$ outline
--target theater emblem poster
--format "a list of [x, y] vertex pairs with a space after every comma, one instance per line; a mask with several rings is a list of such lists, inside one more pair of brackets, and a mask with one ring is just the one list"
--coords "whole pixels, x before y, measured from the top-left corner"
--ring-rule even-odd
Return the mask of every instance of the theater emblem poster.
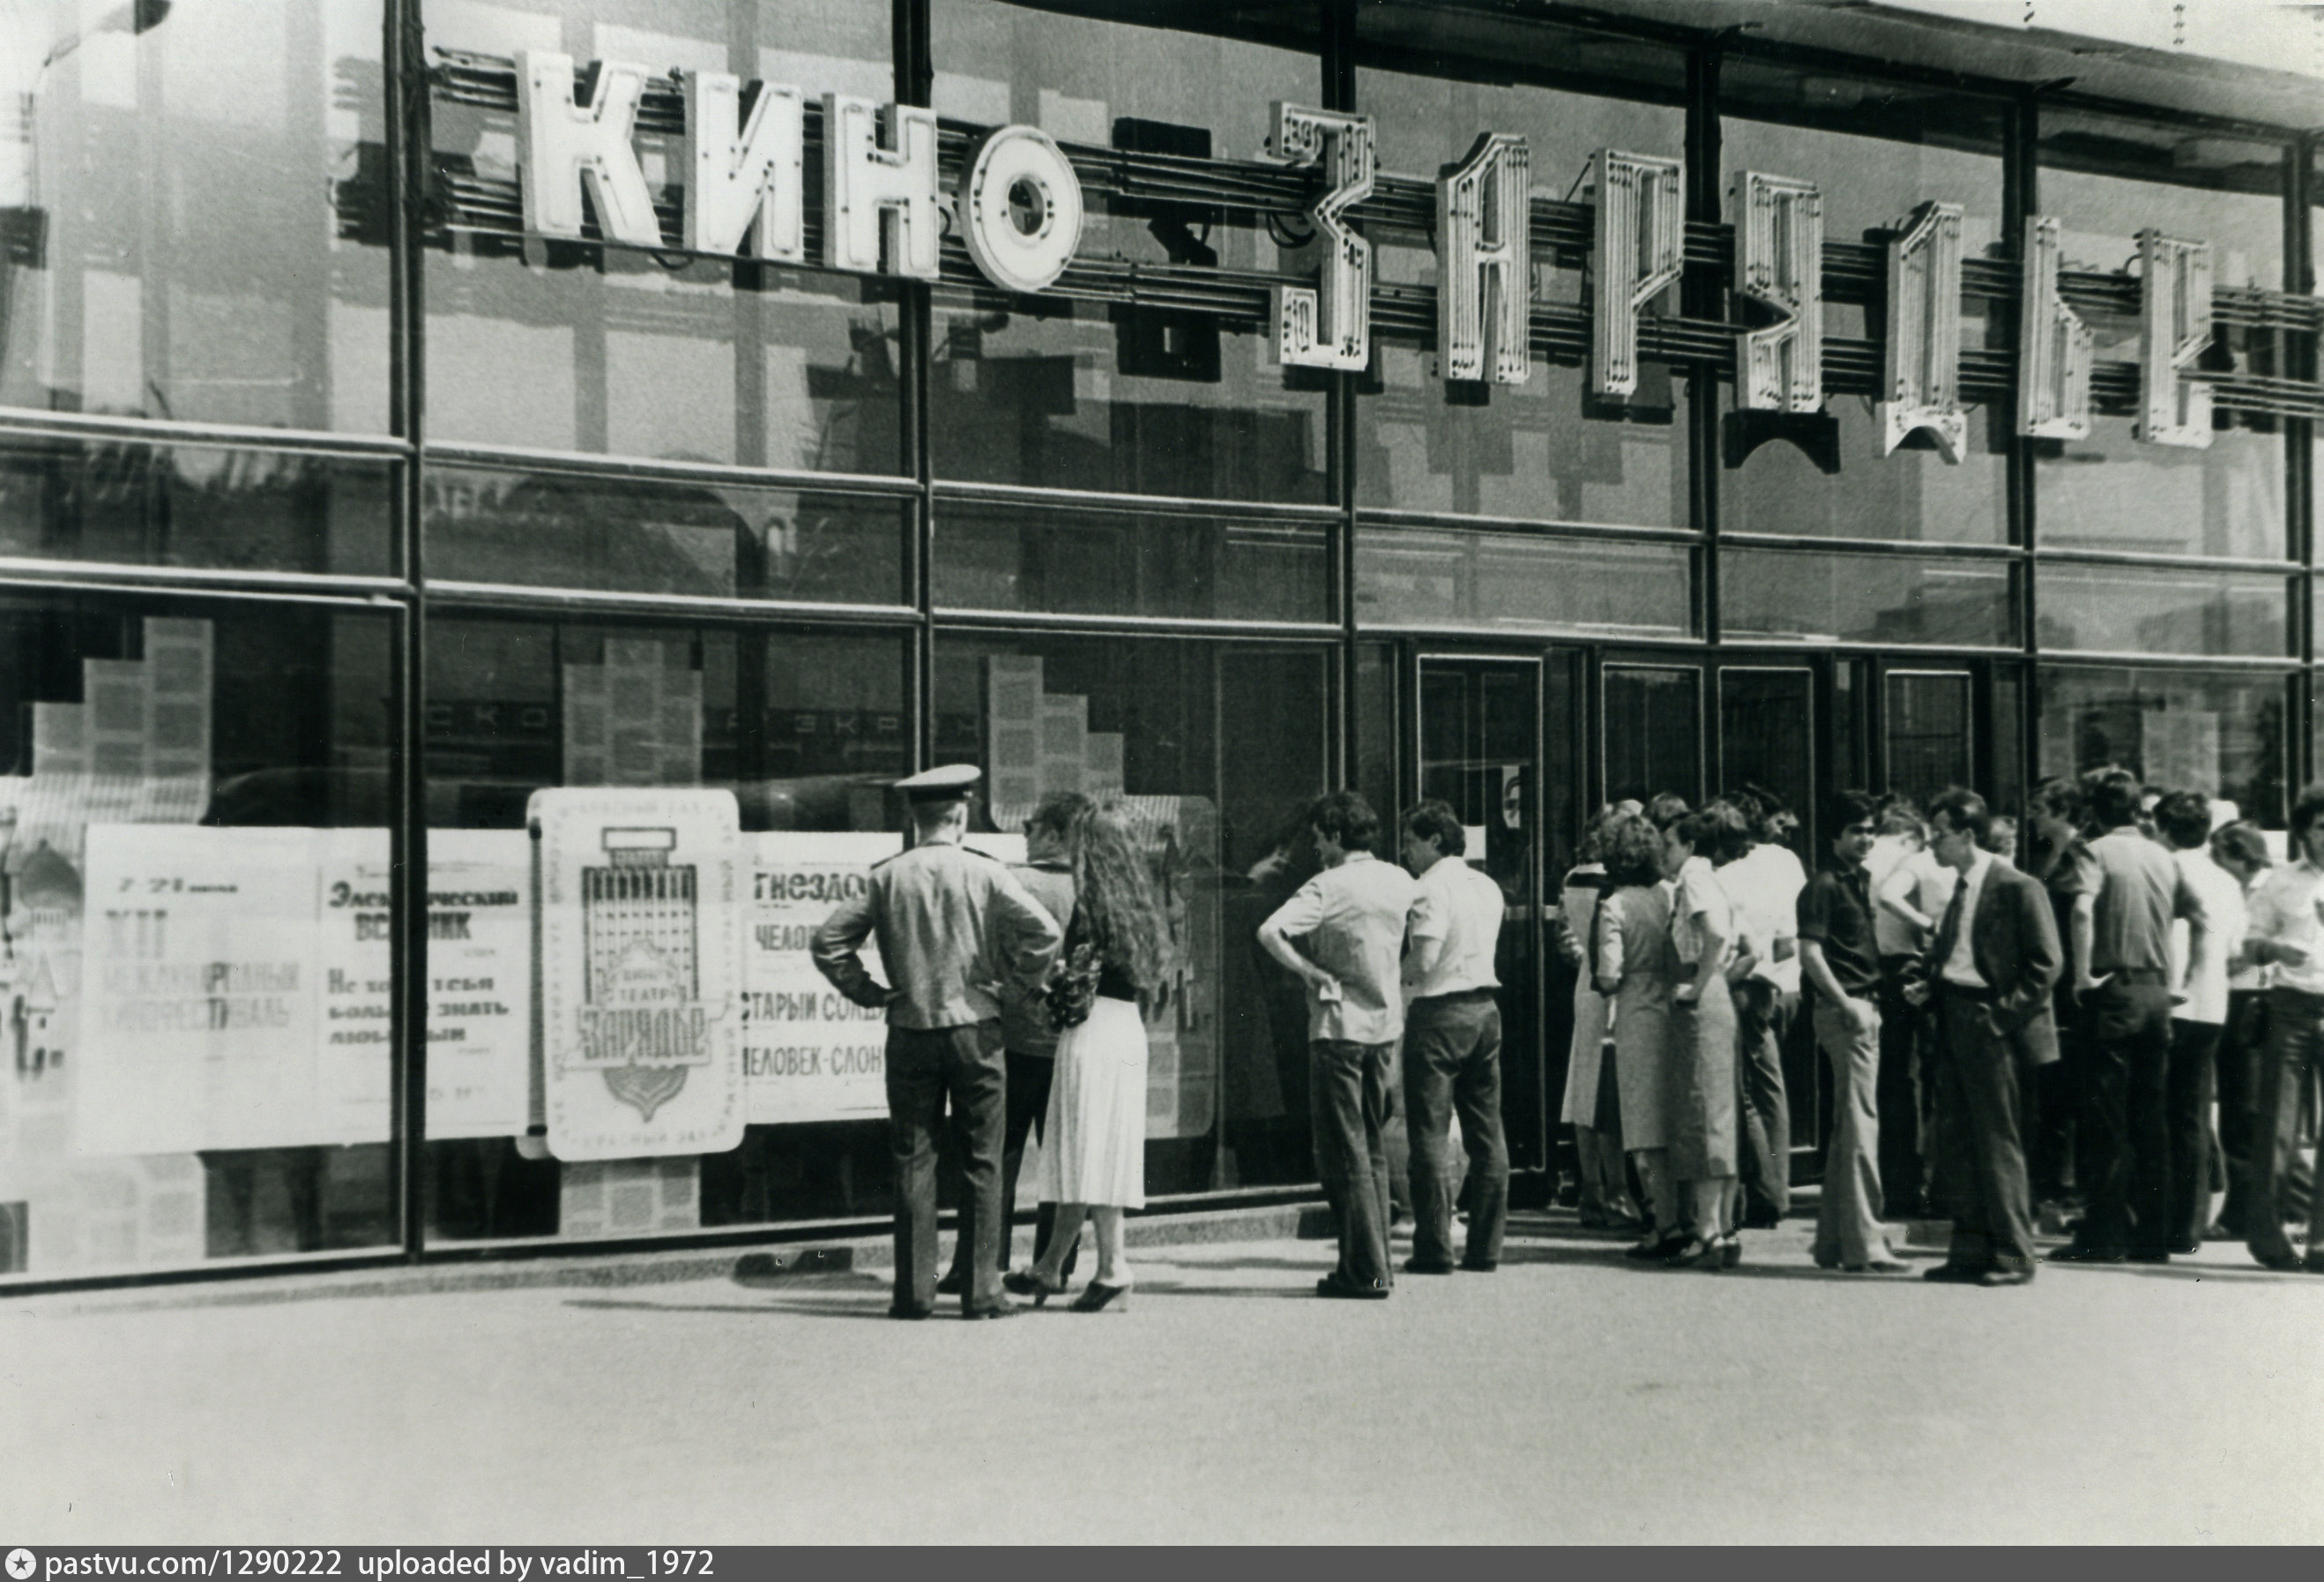
[[745, 1119], [739, 1035], [745, 861], [735, 798], [726, 791], [647, 788], [566, 788], [535, 791], [528, 813], [538, 839], [539, 1019], [548, 1146], [556, 1158], [576, 1161], [724, 1152], [740, 1143]]

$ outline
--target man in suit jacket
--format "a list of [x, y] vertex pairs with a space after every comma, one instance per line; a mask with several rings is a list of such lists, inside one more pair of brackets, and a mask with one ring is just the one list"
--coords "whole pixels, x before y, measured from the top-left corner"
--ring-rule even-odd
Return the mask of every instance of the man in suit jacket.
[[2043, 887], [1983, 849], [1991, 818], [1980, 796], [1953, 788], [1935, 798], [1930, 808], [1932, 851], [1961, 876], [1924, 963], [1927, 991], [1935, 994], [1940, 1032], [1937, 1132], [1952, 1189], [1953, 1230], [1948, 1260], [1925, 1278], [1996, 1287], [2027, 1283], [2035, 1272], [2030, 1195], [2021, 1134], [2021, 1067], [2046, 1065], [2059, 1058], [2050, 991], [2062, 964], [2053, 912]]

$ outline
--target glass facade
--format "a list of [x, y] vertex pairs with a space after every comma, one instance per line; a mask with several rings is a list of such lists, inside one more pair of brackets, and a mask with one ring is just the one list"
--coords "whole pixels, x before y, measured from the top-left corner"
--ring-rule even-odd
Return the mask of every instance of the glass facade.
[[[422, 38], [391, 42], [381, 0], [217, 0], [207, 5], [0, 5], [0, 1281], [16, 1285], [234, 1260], [865, 1225], [893, 1207], [878, 1026], [827, 994], [804, 951], [815, 923], [903, 837], [896, 778], [938, 762], [985, 771], [973, 842], [1009, 857], [1040, 793], [1080, 788], [1124, 810], [1171, 908], [1171, 976], [1150, 1006], [1146, 1188], [1157, 1199], [1312, 1184], [1303, 1010], [1252, 930], [1314, 867], [1299, 814], [1320, 791], [1352, 782], [1390, 817], [1424, 793], [1452, 797], [1511, 901], [1513, 1144], [1522, 1172], [1553, 1170], [1564, 998], [1541, 904], [1600, 800], [1756, 782], [1809, 807], [1839, 779], [1921, 794], [1964, 780], [2012, 807], [2027, 778], [2111, 763], [2221, 793], [2273, 827], [2315, 763], [2312, 343], [2283, 138], [2043, 101], [2027, 140], [2005, 137], [1998, 85], [1929, 88], [1708, 34], [1476, 5], [1167, 7], [991, 0], [425, 0]], [[716, 859], [655, 859], [617, 820], [579, 868], [583, 982], [632, 985], [687, 916], [733, 922], [730, 970], [689, 956], [702, 1003], [732, 991], [732, 1059], [683, 1070], [550, 1057], [558, 880], [530, 834], [548, 809], [602, 792], [608, 806], [732, 809]], [[1438, 178], [1489, 131], [1525, 136], [1531, 153], [1530, 377], [1516, 386], [1447, 382], [1438, 343]], [[1746, 169], [1818, 181], [1823, 198], [1825, 400], [1816, 413], [1739, 411], [1728, 182]], [[1684, 278], [1646, 307], [1636, 394], [1591, 396], [1593, 152], [1720, 149], [1694, 191]], [[1963, 206], [1962, 454], [1879, 441], [1887, 229], [1931, 199]], [[1286, 365], [1277, 301], [1316, 283], [1318, 178], [1268, 152], [1276, 102], [1369, 115], [1379, 171], [1352, 218], [1374, 261], [1370, 353], [1359, 367]], [[716, 163], [688, 163], [687, 90], [710, 73], [799, 89], [798, 255], [732, 256], [681, 245]], [[569, 56], [577, 106], [612, 90], [593, 60], [641, 67], [633, 152], [661, 246], [607, 241], [609, 174], [581, 175], [572, 234], [527, 226], [518, 56]], [[935, 273], [908, 278], [903, 222], [879, 222], [880, 269], [826, 268], [825, 94], [894, 100], [929, 106], [942, 218]], [[1008, 124], [1047, 133], [1084, 190], [1081, 240], [1052, 288], [1024, 295], [981, 273], [949, 197], [982, 134]], [[2144, 227], [2214, 246], [2211, 444], [2163, 447], [2136, 435], [2140, 282], [2123, 268]], [[2016, 275], [2006, 190], [2063, 224], [2066, 299], [2096, 332], [2094, 431], [2070, 442], [2015, 434]], [[629, 1129], [576, 1130], [580, 1090]]]

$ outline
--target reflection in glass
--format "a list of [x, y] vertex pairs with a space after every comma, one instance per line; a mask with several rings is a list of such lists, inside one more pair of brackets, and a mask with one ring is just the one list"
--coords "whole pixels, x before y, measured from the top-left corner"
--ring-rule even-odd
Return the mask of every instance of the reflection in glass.
[[1305, 1018], [1298, 984], [1265, 958], [1255, 940], [1257, 925], [1316, 870], [1304, 811], [1333, 780], [1327, 748], [1328, 651], [1163, 640], [960, 636], [940, 636], [935, 666], [937, 761], [978, 763], [989, 789], [983, 814], [1001, 832], [1016, 832], [1039, 796], [1056, 789], [1118, 797], [1152, 863], [1171, 917], [1177, 965], [1148, 1010], [1148, 1191], [1165, 1193], [1314, 1180], [1308, 1152]]
[[12, 1124], [0, 1135], [0, 1274], [51, 1275], [184, 1265], [209, 1259], [346, 1250], [391, 1243], [397, 1229], [390, 1179], [385, 787], [392, 619], [316, 609], [68, 597], [0, 599], [0, 1082]]
[[546, 470], [528, 473], [438, 465], [427, 470], [429, 575], [445, 579], [706, 597], [890, 605], [905, 600], [902, 567], [910, 507], [892, 499], [796, 491], [726, 482], [687, 483], [607, 477]]
[[1814, 775], [1813, 745], [1819, 740], [1814, 728], [1813, 673], [1805, 669], [1727, 665], [1718, 672], [1720, 712], [1720, 787], [1732, 791], [1749, 784], [1775, 791], [1812, 832], [1821, 795]]
[[[463, 228], [440, 238], [429, 257], [429, 431], [438, 439], [827, 472], [893, 474], [901, 463], [897, 315], [892, 282], [821, 272], [565, 243], [539, 244]], [[887, 8], [838, 4], [671, 4], [659, 0], [584, 0], [547, 13], [450, 3], [428, 7], [428, 42], [437, 61], [475, 55], [502, 62], [520, 49], [559, 49], [577, 59], [626, 59], [797, 86], [811, 97], [828, 92], [893, 97]], [[430, 120], [439, 176], [515, 199], [516, 139], [513, 112], [438, 97]], [[658, 204], [674, 210], [686, 168], [679, 134], [650, 122], [635, 140]]]
[[1702, 671], [1693, 666], [1606, 665], [1601, 671], [1601, 720], [1607, 800], [1645, 801], [1666, 791], [1692, 801], [1702, 796]]
[[1886, 676], [1883, 724], [1886, 789], [1909, 796], [1924, 807], [1931, 797], [1950, 786], [1975, 786], [1972, 759], [1971, 678], [1966, 672], [1890, 671]]
[[0, 405], [310, 430], [385, 431], [388, 425], [388, 324], [381, 11], [378, 0], [215, 0], [208, 4], [95, 5], [21, 0], [0, 10]]
[[2126, 767], [2148, 783], [2172, 789], [2189, 789], [2236, 802], [2242, 816], [2270, 828], [2282, 828], [2285, 816], [2285, 679], [2280, 675], [2240, 676], [2126, 668], [2044, 666], [2038, 669], [2040, 774], [2074, 774], [2109, 763]]
[[1953, 561], [1914, 556], [1829, 554], [1730, 548], [1722, 551], [1720, 566], [1723, 630], [1730, 636], [1924, 646], [2007, 647], [2015, 642], [2009, 567], [1991, 561]]
[[[1948, 463], [1923, 436], [1914, 436], [1885, 457], [1868, 397], [1831, 393], [1824, 409], [1837, 429], [1829, 461], [1836, 465], [1837, 476], [1828, 475], [1805, 449], [1780, 438], [1760, 445], [1720, 477], [1719, 507], [1723, 531], [1775, 535], [1854, 538], [1953, 544], [2000, 544], [2007, 538], [2006, 495], [2007, 412], [1980, 406], [1969, 412], [1967, 452], [1958, 463]], [[1728, 422], [1736, 421], [1729, 389]]]
[[2031, 441], [2036, 461], [2037, 543], [2045, 548], [2282, 560], [2289, 552], [2285, 496], [2285, 442], [2276, 434], [2239, 427], [2216, 430], [2206, 450], [2137, 443], [2128, 417], [2098, 415], [2089, 439], [2069, 442]]
[[[1318, 502], [1325, 498], [1323, 383], [1277, 365], [1268, 326], [1190, 304], [1152, 305], [1011, 298], [986, 289], [940, 291], [930, 392], [935, 472], [951, 479], [1205, 498]], [[1268, 134], [1269, 102], [1313, 103], [1317, 68], [1311, 56], [1188, 32], [1080, 19], [980, 0], [951, 0], [932, 9], [935, 105], [943, 116], [977, 125], [1034, 124], [1065, 144], [1222, 162], [1253, 162]], [[1240, 208], [1094, 194], [1076, 258], [1085, 266], [1169, 267], [1202, 292], [1204, 271], [1296, 274], [1276, 239], [1299, 220]]]
[[2040, 568], [2037, 587], [2041, 645], [2046, 649], [2078, 649], [2120, 653], [2283, 657], [2287, 653], [2289, 604], [2286, 579], [2279, 575], [2162, 566], [2111, 567], [2046, 563]]
[[934, 600], [941, 607], [1204, 618], [1323, 622], [1331, 619], [1330, 531], [1319, 525], [985, 505], [945, 503], [937, 508]]
[[1360, 529], [1355, 551], [1359, 619], [1366, 624], [1606, 635], [1684, 635], [1690, 628], [1690, 549], [1685, 544], [1645, 544], [1425, 528], [1371, 526]]

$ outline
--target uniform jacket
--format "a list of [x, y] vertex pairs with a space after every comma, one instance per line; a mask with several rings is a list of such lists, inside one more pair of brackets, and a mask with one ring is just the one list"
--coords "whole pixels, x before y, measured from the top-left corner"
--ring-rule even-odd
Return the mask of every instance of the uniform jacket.
[[[926, 1030], [967, 1025], [997, 1018], [1003, 985], [1012, 984], [1028, 993], [1038, 988], [1062, 941], [1061, 929], [1000, 861], [954, 843], [928, 841], [872, 866], [862, 893], [843, 902], [814, 935], [809, 952], [819, 972], [857, 1005], [885, 1007], [890, 1026]], [[863, 941], [874, 937], [892, 990], [872, 978], [859, 956]]]
[[[1987, 872], [1974, 918], [1969, 920], [1971, 960], [1992, 993], [1986, 1012], [1993, 1031], [2031, 1064], [2047, 1064], [2060, 1058], [2051, 991], [2062, 966], [2062, 953], [2048, 893], [2040, 883], [1997, 859]], [[1954, 947], [1961, 925], [1961, 890], [1958, 888], [1928, 952], [1922, 959], [1921, 969], [1939, 994], [1946, 992], [1941, 967]]]

